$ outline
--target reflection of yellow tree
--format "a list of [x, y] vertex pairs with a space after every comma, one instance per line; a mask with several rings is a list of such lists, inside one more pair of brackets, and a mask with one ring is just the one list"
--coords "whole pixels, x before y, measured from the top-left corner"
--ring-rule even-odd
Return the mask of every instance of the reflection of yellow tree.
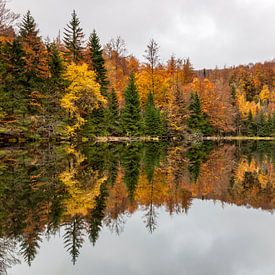
[[99, 177], [98, 172], [95, 171], [88, 180], [90, 184], [84, 184], [89, 187], [84, 187], [81, 183], [77, 178], [77, 176], [81, 170], [81, 164], [85, 159], [85, 157], [73, 147], [67, 147], [67, 153], [73, 155], [74, 161], [71, 160], [69, 167], [59, 175], [60, 180], [63, 182], [69, 195], [68, 199], [65, 202], [66, 214], [72, 217], [76, 215], [87, 215], [89, 211], [95, 207], [95, 201], [96, 197], [100, 195], [100, 187], [102, 183], [106, 181], [107, 177]]
[[267, 158], [265, 158], [259, 163], [256, 158], [253, 157], [250, 161], [246, 158], [242, 157], [238, 165], [235, 176], [236, 183], [240, 185], [244, 182], [245, 178], [245, 177], [248, 173], [252, 174], [254, 179], [258, 181], [261, 187], [261, 188], [265, 188], [269, 185], [274, 185], [274, 173], [272, 164], [269, 162]]

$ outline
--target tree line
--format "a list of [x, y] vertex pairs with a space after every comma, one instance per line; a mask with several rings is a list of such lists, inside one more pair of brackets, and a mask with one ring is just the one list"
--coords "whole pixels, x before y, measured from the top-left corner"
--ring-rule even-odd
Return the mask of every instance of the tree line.
[[152, 39], [146, 47], [144, 58], [145, 62], [140, 61], [132, 55], [128, 55], [124, 40], [120, 37], [111, 40], [103, 47], [95, 30], [90, 35], [86, 43], [80, 20], [74, 10], [71, 19], [64, 29], [63, 40], [59, 36], [52, 41], [48, 39], [44, 41], [40, 35], [35, 20], [29, 10], [22, 18], [17, 32], [12, 24], [18, 20], [18, 16], [6, 8], [6, 2], [1, 0], [6, 15], [0, 22], [0, 135], [39, 138], [87, 136], [85, 137], [102, 136], [183, 136], [191, 134], [200, 135], [248, 135], [269, 136], [274, 133], [274, 112], [275, 96], [273, 78], [275, 67], [274, 62], [211, 70], [194, 71], [189, 58], [183, 59], [173, 56], [165, 63], [160, 62], [158, 44]]

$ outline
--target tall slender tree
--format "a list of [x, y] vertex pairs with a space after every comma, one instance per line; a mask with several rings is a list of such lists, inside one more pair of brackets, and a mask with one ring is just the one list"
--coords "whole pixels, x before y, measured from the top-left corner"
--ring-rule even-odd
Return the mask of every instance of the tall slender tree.
[[207, 135], [211, 134], [212, 130], [212, 128], [210, 124], [206, 115], [202, 112], [201, 107], [200, 99], [197, 93], [192, 93], [191, 96], [190, 104], [189, 106], [190, 116], [188, 120], [188, 127], [194, 131], [199, 131], [202, 135]]
[[95, 30], [93, 30], [93, 31], [89, 38], [89, 43], [88, 43], [90, 58], [90, 65], [96, 74], [96, 79], [99, 84], [100, 84], [101, 88], [101, 93], [105, 96], [107, 96], [108, 87], [107, 72], [106, 68], [105, 67], [105, 62], [103, 56], [103, 50], [100, 44], [100, 40]]
[[48, 78], [49, 74], [48, 67], [48, 62], [47, 51], [45, 46], [39, 34], [36, 23], [29, 10], [24, 16], [20, 25], [19, 36], [22, 43], [25, 54], [25, 73], [29, 86], [33, 86], [38, 81]]
[[130, 78], [129, 79], [129, 83], [124, 93], [125, 104], [121, 117], [121, 126], [124, 134], [128, 135], [129, 136], [136, 135], [140, 135], [142, 132], [142, 121], [140, 103], [139, 95], [136, 87], [134, 74], [131, 74]]
[[82, 58], [82, 54], [84, 35], [83, 30], [80, 26], [80, 22], [79, 18], [78, 18], [75, 10], [73, 10], [72, 16], [71, 20], [67, 26], [64, 30], [64, 41], [65, 47], [66, 47], [73, 62], [78, 63]]
[[144, 116], [144, 133], [147, 135], [156, 136], [160, 136], [164, 134], [164, 125], [159, 108], [156, 107], [154, 103], [154, 99], [153, 94], [152, 92], [149, 92], [146, 104]]

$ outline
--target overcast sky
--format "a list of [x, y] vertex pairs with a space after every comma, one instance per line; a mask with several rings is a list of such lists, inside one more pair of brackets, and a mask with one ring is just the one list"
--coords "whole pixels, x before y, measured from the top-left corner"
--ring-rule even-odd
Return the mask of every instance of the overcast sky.
[[119, 35], [126, 41], [128, 51], [141, 59], [146, 45], [151, 38], [155, 39], [160, 47], [160, 56], [164, 62], [172, 53], [179, 57], [190, 57], [195, 68], [212, 68], [216, 65], [220, 67], [273, 59], [275, 55], [275, 0], [269, 0], [57, 0], [9, 0], [9, 7], [22, 15], [29, 9], [36, 20], [43, 36], [56, 37], [59, 30], [62, 32], [70, 18], [72, 10], [75, 9], [81, 21], [84, 30], [87, 35], [95, 28], [101, 39], [102, 44]]

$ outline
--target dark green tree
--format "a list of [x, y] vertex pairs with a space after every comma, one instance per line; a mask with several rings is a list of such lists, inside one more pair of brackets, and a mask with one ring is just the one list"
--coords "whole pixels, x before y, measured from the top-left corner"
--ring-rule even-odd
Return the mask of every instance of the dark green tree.
[[105, 67], [105, 62], [103, 56], [103, 50], [100, 44], [100, 40], [95, 30], [93, 30], [93, 31], [89, 38], [89, 43], [88, 43], [90, 58], [90, 65], [92, 69], [95, 73], [97, 82], [100, 84], [101, 88], [101, 92], [106, 98], [108, 95], [108, 85], [109, 83], [107, 79], [107, 71]]
[[164, 131], [165, 125], [161, 115], [159, 108], [156, 108], [154, 101], [153, 93], [149, 91], [148, 96], [146, 103], [144, 115], [144, 132], [146, 135], [155, 136], [161, 136], [166, 132]]
[[[90, 60], [89, 61], [91, 69], [95, 72], [97, 81], [100, 85], [100, 90], [102, 95], [106, 97], [109, 101], [110, 99], [108, 93], [108, 89], [107, 72], [105, 68], [105, 62], [103, 56], [103, 52], [98, 35], [97, 35], [95, 29], [90, 36], [88, 45], [89, 51], [89, 56]], [[108, 121], [109, 117], [108, 110], [101, 103], [100, 108], [96, 109], [88, 116], [87, 120], [87, 124], [84, 130], [85, 134], [91, 135], [100, 136], [108, 135], [108, 125], [109, 125]], [[109, 104], [110, 106], [110, 101]]]
[[62, 76], [62, 74], [64, 71], [64, 67], [60, 52], [56, 44], [57, 43], [52, 43], [48, 45], [49, 62], [49, 66], [50, 76], [53, 81], [53, 82], [57, 83], [61, 80]]
[[27, 37], [30, 35], [32, 35], [37, 36], [39, 31], [38, 32], [37, 27], [34, 19], [31, 14], [29, 10], [28, 10], [26, 14], [23, 17], [22, 21], [20, 25], [19, 34], [22, 37]]
[[140, 103], [139, 95], [136, 87], [134, 74], [131, 74], [128, 86], [125, 91], [124, 94], [125, 105], [121, 115], [121, 126], [123, 133], [127, 135], [128, 136], [136, 136], [141, 134], [142, 132], [142, 121]]
[[244, 132], [245, 132], [247, 136], [252, 136], [257, 135], [257, 127], [258, 127], [255, 122], [251, 111], [250, 110], [247, 118], [244, 122], [244, 129], [245, 127]]
[[111, 135], [118, 135], [120, 132], [120, 124], [119, 126], [120, 118], [119, 105], [117, 95], [114, 89], [113, 88], [109, 96], [108, 104], [107, 117], [108, 129], [108, 133]]
[[192, 93], [191, 96], [189, 108], [190, 114], [190, 116], [188, 120], [188, 127], [194, 131], [199, 131], [201, 134], [206, 135], [210, 135], [212, 132], [212, 128], [210, 123], [206, 115], [202, 112], [201, 107], [200, 99], [197, 93]]
[[83, 30], [80, 26], [80, 21], [74, 9], [73, 11], [71, 20], [65, 29], [64, 34], [64, 42], [65, 46], [69, 52], [69, 54], [73, 62], [77, 63], [78, 62], [82, 59], [82, 51], [83, 47], [82, 47], [84, 36]]
[[1, 70], [1, 79], [2, 89], [0, 89], [1, 99], [0, 103], [0, 107], [5, 111], [7, 115], [20, 114], [24, 114], [27, 109], [27, 94], [25, 90], [26, 83], [25, 66], [26, 64], [25, 55], [21, 41], [17, 38], [12, 41], [4, 44], [1, 48], [0, 58]]

